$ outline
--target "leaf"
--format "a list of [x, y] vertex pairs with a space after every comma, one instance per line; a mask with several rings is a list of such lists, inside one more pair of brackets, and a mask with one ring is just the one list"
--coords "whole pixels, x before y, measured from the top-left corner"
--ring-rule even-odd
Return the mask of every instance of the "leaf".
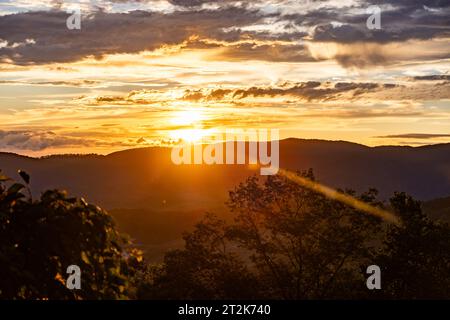
[[0, 182], [12, 180], [10, 178], [2, 174], [0, 170]]
[[22, 193], [10, 193], [2, 200], [8, 203], [10, 203], [11, 206], [14, 206], [17, 200], [18, 200], [25, 197], [24, 196]]
[[89, 258], [88, 257], [84, 251], [82, 251], [81, 254], [82, 261], [86, 263], [86, 264], [90, 264]]
[[21, 184], [18, 183], [14, 183], [10, 188], [9, 186], [7, 193], [10, 194], [14, 194], [19, 193], [24, 187], [25, 189], [25, 186]]
[[25, 171], [21, 170], [18, 171], [19, 174], [26, 184], [29, 184], [30, 182], [30, 177]]
[[64, 279], [60, 273], [57, 273], [55, 277], [53, 278], [62, 284], [65, 285], [66, 283]]

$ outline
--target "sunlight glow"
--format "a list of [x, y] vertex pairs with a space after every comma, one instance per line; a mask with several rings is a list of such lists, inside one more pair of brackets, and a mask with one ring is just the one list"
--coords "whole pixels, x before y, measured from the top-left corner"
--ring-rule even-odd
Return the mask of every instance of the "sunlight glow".
[[183, 129], [179, 130], [175, 130], [170, 133], [171, 138], [177, 140], [182, 140], [186, 142], [192, 143], [201, 142], [203, 138], [205, 138], [208, 134], [207, 130], [199, 129]]
[[398, 216], [390, 212], [377, 207], [371, 205], [351, 196], [338, 191], [314, 181], [308, 179], [300, 176], [290, 171], [284, 169], [280, 169], [279, 174], [294, 182], [313, 191], [318, 192], [329, 198], [340, 202], [350, 206], [356, 209], [366, 213], [380, 218], [390, 223], [400, 226], [402, 223]]
[[200, 124], [201, 121], [204, 120], [204, 116], [202, 112], [199, 110], [192, 109], [194, 110], [185, 110], [177, 112], [174, 115], [170, 122], [175, 125], [196, 125]]

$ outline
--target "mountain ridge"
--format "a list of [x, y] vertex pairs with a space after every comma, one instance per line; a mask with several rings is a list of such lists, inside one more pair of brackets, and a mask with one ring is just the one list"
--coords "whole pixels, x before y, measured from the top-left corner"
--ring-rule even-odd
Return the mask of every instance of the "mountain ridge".
[[[429, 148], [450, 146], [450, 143], [441, 143], [417, 146], [403, 145], [389, 145], [369, 146], [359, 143], [343, 140], [310, 139], [292, 138], [288, 138], [284, 139], [280, 139], [279, 142], [287, 142], [291, 141], [298, 142], [325, 143], [340, 143], [357, 146], [365, 148], [374, 149], [394, 148], [415, 149], [424, 149]], [[87, 157], [92, 156], [105, 157], [124, 152], [136, 150], [161, 149], [166, 149], [172, 147], [158, 146], [151, 146], [147, 147], [142, 147], [125, 149], [111, 152], [106, 154], [90, 153], [58, 153], [41, 156], [30, 156], [14, 152], [8, 152], [0, 151], [0, 156], [7, 155], [36, 159], [41, 159], [55, 157]]]
[[[17, 169], [28, 171], [32, 178], [32, 187], [34, 194], [50, 188], [62, 188], [78, 196], [84, 196], [109, 209], [120, 208], [155, 207], [155, 201], [172, 199], [174, 207], [184, 206], [198, 201], [202, 203], [210, 201], [223, 203], [229, 191], [248, 176], [260, 173], [243, 165], [220, 165], [176, 166], [170, 162], [170, 147], [150, 147], [124, 150], [104, 155], [89, 154], [81, 155], [54, 155], [36, 158], [9, 153], [0, 153], [0, 169], [13, 178], [18, 178]], [[377, 188], [384, 199], [388, 198], [394, 191], [405, 191], [422, 200], [450, 196], [450, 144], [416, 147], [391, 146], [371, 147], [351, 142], [310, 139], [290, 139], [280, 140], [280, 164], [282, 168], [295, 171], [313, 169], [319, 181], [334, 188], [350, 188], [362, 193], [369, 188]]]
[[[170, 162], [170, 148], [153, 147], [123, 150], [105, 155], [57, 155], [35, 158], [0, 152], [0, 169], [11, 178], [20, 179], [16, 170], [23, 169], [31, 175], [31, 186], [34, 196], [47, 189], [66, 189], [70, 195], [79, 196], [108, 210], [116, 221], [119, 228], [133, 237], [146, 253], [148, 259], [159, 262], [168, 249], [180, 248], [183, 244], [181, 235], [184, 231], [191, 230], [194, 224], [199, 221], [206, 212], [212, 212], [225, 219], [232, 219], [225, 205], [229, 192], [248, 177], [260, 173], [243, 165], [202, 165], [176, 166]], [[387, 146], [380, 148], [340, 141], [287, 139], [280, 141], [280, 167], [295, 171], [313, 168], [318, 181], [326, 185], [337, 188], [350, 188], [362, 193], [373, 187], [379, 189], [381, 199], [386, 200], [396, 191], [404, 191], [421, 200], [433, 200], [424, 203], [425, 211], [435, 218], [449, 221], [450, 205], [450, 143], [431, 147], [403, 147]]]

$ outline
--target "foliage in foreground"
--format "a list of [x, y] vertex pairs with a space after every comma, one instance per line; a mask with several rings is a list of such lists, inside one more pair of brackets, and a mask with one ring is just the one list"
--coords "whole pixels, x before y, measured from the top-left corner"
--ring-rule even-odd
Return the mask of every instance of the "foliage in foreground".
[[[162, 265], [144, 265], [140, 254], [116, 229], [111, 217], [103, 210], [87, 203], [82, 199], [70, 198], [63, 192], [55, 190], [44, 192], [38, 200], [33, 200], [28, 186], [30, 177], [24, 172], [19, 172], [25, 184], [11, 183], [7, 177], [0, 175], [0, 299], [123, 299], [127, 298], [158, 299], [351, 299], [359, 298], [408, 299], [450, 298], [450, 228], [448, 224], [433, 222], [422, 212], [421, 204], [404, 193], [395, 194], [386, 208], [397, 214], [402, 219], [402, 226], [389, 225], [377, 218], [278, 176], [270, 176], [263, 182], [252, 176], [230, 193], [228, 205], [235, 222], [228, 223], [210, 214], [192, 232], [185, 234], [185, 248], [167, 252]], [[382, 271], [382, 290], [369, 291], [366, 286], [366, 267], [374, 264], [380, 266]], [[82, 290], [70, 290], [65, 287], [66, 269], [70, 265], [79, 265], [82, 271]], [[360, 195], [346, 189], [346, 193], [373, 206], [386, 207], [378, 199], [375, 189]], [[312, 171], [301, 173], [303, 177], [314, 180]]]
[[[39, 199], [33, 201], [28, 186], [30, 177], [24, 172], [19, 173], [26, 184], [8, 183], [9, 179], [0, 173], [0, 298], [5, 299], [116, 299], [127, 298], [131, 292], [130, 281], [141, 258], [140, 253], [131, 248], [129, 242], [117, 232], [111, 217], [101, 208], [87, 203], [82, 199], [68, 198], [65, 192], [54, 190], [43, 193]], [[67, 270], [68, 265], [77, 265], [82, 269], [81, 290], [70, 290], [66, 288]]]

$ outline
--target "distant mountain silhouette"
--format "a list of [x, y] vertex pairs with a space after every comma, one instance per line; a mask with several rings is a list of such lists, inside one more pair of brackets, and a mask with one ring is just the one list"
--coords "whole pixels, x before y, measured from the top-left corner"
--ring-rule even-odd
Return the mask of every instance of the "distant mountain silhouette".
[[[9, 153], [0, 153], [0, 169], [13, 177], [17, 177], [17, 169], [24, 169], [32, 175], [32, 190], [37, 192], [50, 188], [63, 188], [74, 194], [83, 196], [107, 208], [172, 208], [209, 205], [227, 197], [227, 192], [246, 177], [260, 172], [251, 169], [244, 165], [176, 166], [170, 162], [170, 149], [155, 147], [156, 148], [135, 149], [118, 152], [106, 156], [94, 155], [74, 155], [52, 156], [37, 159]], [[421, 147], [406, 147], [390, 146], [373, 148], [353, 143], [337, 141], [287, 139], [280, 142], [280, 157], [281, 167], [293, 170], [304, 170], [313, 168], [320, 182], [334, 187], [351, 188], [361, 192], [372, 186], [380, 190], [382, 197], [386, 198], [396, 191], [404, 191], [420, 199], [431, 199], [450, 195], [450, 144], [445, 144]]]
[[[55, 188], [68, 190], [70, 194], [81, 196], [111, 211], [122, 229], [138, 239], [157, 258], [165, 250], [180, 243], [180, 235], [207, 211], [223, 213], [228, 192], [250, 175], [259, 174], [259, 170], [252, 169], [246, 165], [188, 165], [176, 166], [171, 161], [169, 148], [154, 147], [116, 152], [105, 156], [97, 155], [59, 155], [40, 158], [32, 158], [9, 153], [0, 153], [0, 169], [11, 177], [18, 178], [17, 170], [22, 169], [30, 173], [33, 193], [37, 194], [43, 190]], [[421, 147], [400, 147], [396, 146], [372, 147], [341, 141], [287, 139], [280, 142], [280, 166], [290, 170], [306, 170], [312, 167], [320, 182], [333, 187], [349, 188], [362, 192], [371, 187], [378, 188], [381, 198], [387, 198], [397, 191], [404, 191], [419, 199], [426, 200], [450, 196], [450, 144], [445, 144]]]

